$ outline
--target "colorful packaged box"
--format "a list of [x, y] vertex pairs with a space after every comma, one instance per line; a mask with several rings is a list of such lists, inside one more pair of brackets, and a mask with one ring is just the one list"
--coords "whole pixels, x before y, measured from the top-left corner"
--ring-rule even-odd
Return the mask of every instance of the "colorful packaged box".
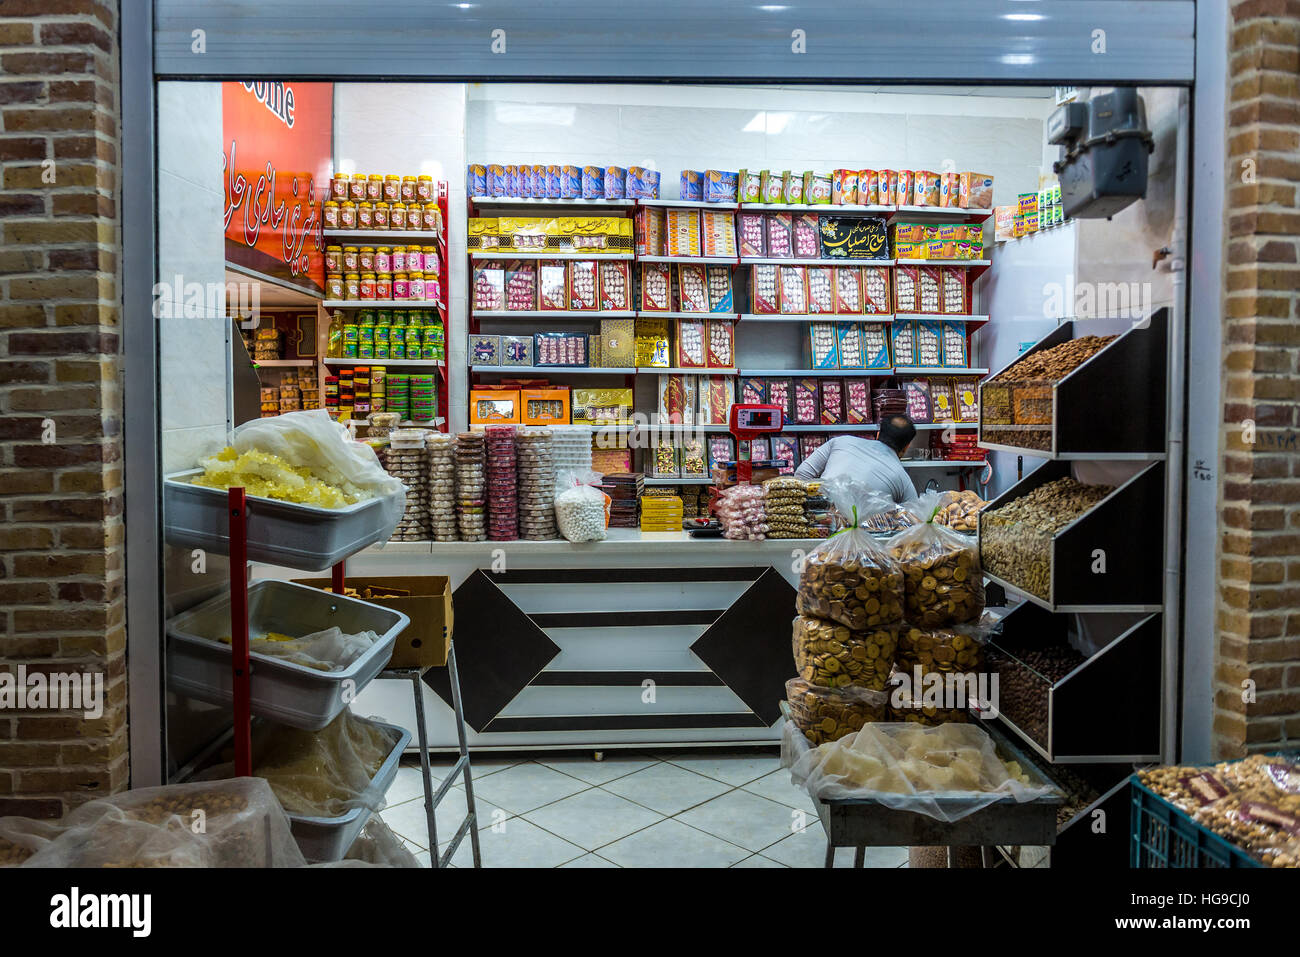
[[533, 164], [529, 169], [529, 190], [528, 195], [533, 198], [547, 198], [546, 182], [547, 168], [545, 164]]
[[571, 311], [591, 311], [599, 309], [599, 272], [596, 260], [576, 260], [569, 262], [569, 307]]
[[919, 279], [919, 266], [900, 265], [894, 268], [894, 282], [895, 290], [894, 299], [895, 307], [893, 311], [897, 313], [915, 313], [919, 311], [919, 297], [918, 293]]
[[797, 214], [792, 217], [792, 243], [795, 258], [814, 259], [820, 258], [821, 242], [819, 223], [819, 217], [815, 214]]
[[897, 181], [891, 180], [893, 187], [893, 202], [901, 206], [905, 206], [911, 204], [913, 197], [913, 185], [914, 173], [910, 170], [897, 170]]
[[735, 309], [733, 297], [731, 269], [727, 266], [721, 265], [708, 265], [705, 270], [709, 311], [716, 313], [732, 313]]
[[941, 310], [941, 266], [918, 266], [918, 311], [924, 314], [938, 314]]
[[859, 204], [858, 193], [859, 171], [855, 170], [839, 169], [832, 174], [832, 191], [831, 204], [836, 205], [855, 205]]
[[686, 424], [694, 413], [694, 403], [688, 395], [686, 380], [691, 377], [678, 374], [662, 374], [658, 376], [657, 421], [661, 424]]
[[760, 174], [760, 186], [761, 194], [760, 201], [766, 204], [779, 204], [783, 202], [784, 175], [763, 169]]
[[974, 378], [961, 377], [954, 380], [954, 396], [956, 403], [957, 421], [964, 423], [974, 423], [979, 422], [978, 380]]
[[562, 197], [562, 168], [558, 165], [548, 165], [546, 168], [545, 179], [545, 197], [552, 199], [557, 199]]
[[803, 177], [801, 173], [795, 173], [788, 170], [782, 172], [782, 193], [780, 202], [787, 205], [804, 204], [803, 191]]
[[895, 321], [892, 326], [892, 349], [895, 367], [916, 367], [917, 361], [914, 334], [914, 323], [910, 321]]
[[734, 332], [732, 320], [710, 319], [707, 323], [706, 335], [707, 339], [707, 363], [710, 368], [731, 368], [735, 367], [734, 344]]
[[532, 311], [537, 309], [537, 265], [536, 261], [512, 261], [506, 264], [504, 272], [504, 287], [505, 309], [509, 311]]
[[507, 195], [507, 185], [504, 166], [492, 164], [487, 167], [486, 175], [487, 179], [487, 195], [491, 197], [503, 197]]
[[604, 198], [604, 192], [605, 172], [604, 168], [593, 166], [583, 166], [582, 171], [582, 199], [595, 199]]
[[515, 336], [502, 334], [499, 338], [499, 344], [500, 366], [533, 366], [533, 340], [531, 335]]
[[736, 218], [737, 230], [739, 234], [739, 258], [762, 258], [766, 256], [767, 247], [764, 214], [760, 213], [740, 212]]
[[516, 389], [494, 390], [490, 389], [472, 389], [470, 393], [469, 404], [470, 424], [520, 423], [521, 419], [520, 391]]
[[849, 378], [844, 380], [845, 414], [845, 424], [853, 425], [870, 423], [872, 419], [872, 412], [870, 394], [870, 380], [863, 378]]
[[728, 435], [708, 435], [706, 444], [708, 458], [706, 462], [711, 476], [726, 462], [734, 461], [736, 453], [733, 437]]
[[668, 319], [648, 319], [638, 318], [635, 322], [636, 345], [635, 350], [636, 367], [671, 367], [671, 357]]
[[750, 454], [752, 462], [771, 461], [771, 442], [768, 437], [754, 439], [750, 441]]
[[891, 278], [893, 271], [887, 267], [869, 267], [862, 267], [862, 279], [863, 313], [870, 315], [888, 315], [894, 312], [891, 291], [892, 283]]
[[793, 421], [797, 424], [806, 425], [813, 425], [818, 424], [820, 416], [819, 399], [819, 386], [816, 378], [805, 378], [794, 380], [792, 391], [791, 408]]
[[627, 172], [626, 168], [611, 166], [605, 168], [603, 186], [603, 199], [621, 199], [626, 198], [626, 186]]
[[939, 320], [921, 319], [914, 322], [914, 338], [916, 358], [915, 364], [928, 368], [939, 367], [942, 363], [943, 354], [942, 345], [942, 324]]
[[701, 265], [678, 264], [676, 267], [678, 284], [679, 312], [709, 312], [709, 307], [705, 268]]
[[953, 315], [967, 315], [969, 310], [967, 271], [964, 267], [953, 267], [940, 268], [941, 306], [941, 312]]
[[751, 308], [755, 314], [775, 314], [780, 312], [779, 267], [775, 265], [765, 264], [750, 266], [751, 280]]
[[963, 368], [969, 366], [968, 351], [968, 346], [964, 323], [956, 322], [942, 322], [942, 362], [943, 366]]
[[561, 198], [570, 199], [582, 197], [582, 171], [580, 167], [572, 165], [562, 165], [560, 171]]
[[806, 266], [779, 266], [780, 300], [780, 313], [802, 315], [808, 313], [808, 306], [806, 280]]
[[649, 199], [659, 199], [660, 175], [658, 171], [635, 166], [627, 168], [626, 179], [626, 198]]
[[576, 424], [607, 425], [630, 424], [633, 418], [633, 390], [626, 388], [573, 388], [572, 393], [571, 419]]
[[773, 258], [793, 258], [793, 217], [788, 213], [770, 213], [766, 215], [767, 249], [767, 255]]
[[839, 322], [835, 324], [840, 368], [852, 370], [862, 369], [866, 368], [866, 343], [861, 323], [853, 322]]
[[566, 261], [539, 261], [538, 266], [538, 309], [542, 311], [569, 311], [568, 270]]
[[543, 425], [566, 424], [570, 423], [570, 390], [566, 388], [540, 388], [538, 389], [521, 389], [520, 394], [521, 416], [522, 424], [539, 426]]
[[[648, 458], [650, 464], [649, 471], [650, 477], [661, 478], [680, 477], [680, 468], [678, 458], [678, 450], [672, 443], [671, 437], [663, 437], [657, 444]], [[643, 516], [642, 526], [644, 527], [645, 521]]]
[[679, 191], [679, 198], [684, 201], [703, 201], [703, 189], [704, 175], [701, 171], [689, 170], [682, 170], [680, 174]]
[[734, 378], [724, 375], [710, 375], [702, 385], [700, 396], [701, 413], [708, 411], [703, 417], [703, 424], [720, 425], [728, 424], [731, 407], [734, 403]]
[[469, 345], [469, 356], [471, 365], [495, 366], [500, 364], [500, 337], [495, 335], [470, 336]]
[[635, 366], [635, 321], [631, 319], [602, 319], [600, 323], [600, 338], [601, 342], [600, 365], [605, 368], [626, 368]]
[[1023, 215], [1036, 213], [1038, 209], [1038, 192], [1028, 192], [1019, 194], [1018, 199], [1018, 212]]
[[859, 314], [863, 312], [862, 281], [862, 272], [858, 267], [844, 266], [836, 266], [831, 269], [835, 282], [835, 311], [839, 314]]
[[505, 272], [504, 265], [500, 263], [481, 263], [474, 267], [474, 282], [473, 303], [475, 311], [498, 311], [503, 309], [505, 301]]
[[771, 437], [771, 459], [780, 463], [779, 474], [786, 475], [794, 474], [796, 467], [800, 464], [798, 438], [792, 435], [779, 434]]
[[702, 255], [710, 257], [736, 257], [737, 251], [734, 217], [730, 211], [721, 211], [703, 210], [701, 219]]
[[804, 174], [803, 194], [805, 203], [809, 205], [826, 205], [831, 203], [832, 187], [832, 178], [830, 174], [825, 174], [809, 171]]
[[835, 274], [839, 267], [823, 267], [809, 266], [806, 270], [809, 314], [833, 314], [836, 310]]
[[752, 203], [761, 201], [761, 191], [762, 179], [760, 171], [742, 169], [738, 172], [737, 201], [741, 203]]
[[930, 395], [932, 410], [932, 422], [937, 423], [951, 423], [955, 421], [955, 404], [951, 378], [937, 378], [930, 381]]
[[961, 208], [974, 209], [992, 209], [993, 185], [994, 179], [992, 175], [972, 172], [962, 172], [959, 177], [959, 204]]
[[822, 215], [819, 222], [819, 231], [822, 259], [868, 260], [889, 258], [889, 239], [885, 219], [876, 217]]
[[859, 205], [889, 205], [882, 202], [879, 186], [880, 178], [880, 171], [864, 169], [858, 171], [858, 197], [857, 201]]
[[603, 260], [598, 262], [598, 269], [600, 284], [600, 310], [605, 311], [632, 311], [630, 271], [630, 263], [616, 260]]
[[489, 195], [487, 181], [487, 166], [480, 164], [470, 164], [467, 168], [467, 195], [474, 197], [485, 197]]
[[718, 170], [705, 170], [703, 202], [736, 202], [738, 183], [738, 173]]
[[641, 263], [641, 311], [672, 311], [671, 278], [670, 265], [666, 263]]
[[667, 237], [666, 222], [666, 211], [660, 207], [638, 206], [634, 215], [635, 231], [635, 249], [638, 256], [665, 256]]
[[809, 324], [808, 335], [810, 368], [820, 370], [839, 368], [837, 341], [836, 324], [829, 322], [813, 322]]
[[939, 206], [945, 208], [958, 206], [960, 197], [959, 176], [956, 172], [945, 172], [940, 175], [939, 186]]
[[794, 378], [774, 377], [767, 381], [767, 406], [779, 406], [783, 417], [788, 420], [794, 416]]
[[535, 366], [583, 367], [588, 365], [588, 339], [586, 334], [563, 332], [540, 332], [534, 334]]
[[740, 399], [741, 404], [764, 404], [767, 392], [766, 383], [763, 378], [747, 377], [741, 380]]
[[701, 256], [700, 209], [679, 209], [671, 208], [666, 211], [666, 247], [668, 256], [687, 256], [696, 257]]
[[939, 207], [940, 192], [939, 175], [930, 170], [918, 170], [914, 172], [912, 202], [915, 206]]
[[[684, 436], [680, 449], [680, 461], [681, 475], [685, 478], [703, 478], [706, 474], [706, 455], [704, 439], [699, 436]], [[680, 528], [680, 517], [678, 521]]]
[[820, 424], [829, 425], [844, 424], [845, 417], [844, 402], [844, 392], [842, 380], [827, 377], [820, 380]]
[[705, 342], [705, 323], [703, 319], [684, 319], [677, 320], [676, 349], [675, 365], [684, 368], [704, 368], [707, 364], [707, 348]]

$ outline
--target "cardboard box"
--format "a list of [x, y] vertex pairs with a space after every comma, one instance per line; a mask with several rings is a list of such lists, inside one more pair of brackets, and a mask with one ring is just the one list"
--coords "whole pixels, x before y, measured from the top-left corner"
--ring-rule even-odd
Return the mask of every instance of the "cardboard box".
[[545, 388], [543, 389], [523, 389], [520, 393], [520, 412], [522, 423], [528, 425], [570, 424], [570, 390], [566, 388]]
[[470, 423], [474, 425], [520, 423], [521, 406], [519, 390], [510, 390], [475, 389], [470, 392], [469, 407]]
[[[393, 654], [387, 668], [418, 668], [441, 667], [446, 665], [454, 628], [452, 594], [449, 577], [443, 576], [357, 576], [345, 578], [345, 586], [363, 595], [367, 586], [382, 590], [399, 590], [409, 592], [407, 596], [373, 596], [362, 600], [406, 614], [410, 619], [409, 626], [396, 637]], [[328, 590], [331, 584], [330, 578], [293, 580], [297, 583]]]

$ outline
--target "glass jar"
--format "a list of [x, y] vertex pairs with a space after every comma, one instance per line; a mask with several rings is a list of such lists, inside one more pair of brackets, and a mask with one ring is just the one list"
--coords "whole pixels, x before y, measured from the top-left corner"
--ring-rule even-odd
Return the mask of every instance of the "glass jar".
[[391, 261], [392, 271], [395, 273], [405, 272], [407, 268], [407, 246], [398, 245], [393, 247], [391, 253]]
[[377, 202], [383, 198], [383, 176], [380, 174], [371, 174], [367, 177], [366, 190], [366, 198], [372, 202]]
[[349, 190], [348, 195], [350, 200], [355, 201], [359, 201], [366, 198], [366, 177], [362, 174], [354, 174], [349, 181]]
[[426, 273], [426, 278], [431, 272], [434, 278], [440, 277], [440, 263], [437, 246], [426, 246], [422, 248], [423, 271]]
[[441, 212], [437, 204], [433, 202], [423, 204], [420, 229], [423, 231], [438, 232], [441, 222]]
[[411, 300], [425, 300], [425, 281], [423, 272], [414, 272], [409, 274], [408, 281], [408, 295]]
[[388, 174], [384, 176], [383, 185], [383, 198], [387, 203], [391, 204], [400, 200], [401, 196], [401, 177], [396, 174]]
[[341, 245], [329, 245], [326, 247], [324, 260], [326, 273], [337, 273], [342, 271], [342, 264], [343, 254]]
[[331, 196], [333, 200], [340, 203], [347, 199], [349, 195], [349, 185], [351, 177], [345, 173], [340, 173], [332, 177], [331, 182]]
[[422, 204], [429, 203], [435, 199], [434, 192], [433, 179], [431, 175], [423, 174], [418, 176], [416, 183], [416, 199]]
[[344, 274], [344, 299], [349, 300], [358, 300], [360, 297], [360, 277], [358, 273], [353, 272]]
[[406, 249], [406, 267], [408, 271], [423, 271], [423, 253], [421, 247], [415, 246], [408, 246]]
[[323, 220], [325, 229], [335, 229], [339, 228], [340, 216], [340, 203], [333, 200], [325, 202], [323, 208]]
[[407, 227], [407, 205], [401, 202], [398, 202], [391, 205], [389, 213], [389, 225], [392, 230], [405, 230]]
[[385, 273], [376, 274], [375, 281], [375, 299], [383, 301], [392, 299], [392, 276]]
[[374, 204], [368, 200], [364, 200], [357, 204], [357, 223], [356, 228], [362, 230], [368, 230], [374, 228]]
[[390, 208], [389, 204], [383, 201], [379, 201], [375, 205], [373, 216], [374, 229], [387, 230], [390, 226]]
[[355, 246], [343, 246], [343, 272], [360, 272], [359, 257], [359, 249]]
[[362, 300], [374, 300], [376, 297], [376, 275], [372, 272], [364, 272], [360, 275], [359, 282], [359, 294], [358, 298]]
[[417, 185], [416, 177], [412, 175], [407, 175], [402, 177], [401, 184], [401, 191], [400, 196], [403, 203], [409, 204], [416, 201], [417, 193]]
[[406, 300], [410, 298], [409, 289], [409, 275], [405, 272], [399, 272], [394, 274], [392, 283], [393, 291], [392, 298], [396, 301]]
[[391, 274], [392, 270], [392, 248], [387, 246], [379, 246], [375, 248], [374, 269], [377, 274]]
[[374, 260], [375, 256], [375, 249], [371, 246], [363, 246], [359, 248], [358, 259], [358, 272], [375, 272]]
[[345, 296], [344, 276], [340, 273], [327, 274], [326, 281], [326, 298], [330, 300], [343, 300]]
[[339, 228], [349, 230], [357, 228], [357, 207], [355, 202], [350, 200], [341, 204], [339, 216]]

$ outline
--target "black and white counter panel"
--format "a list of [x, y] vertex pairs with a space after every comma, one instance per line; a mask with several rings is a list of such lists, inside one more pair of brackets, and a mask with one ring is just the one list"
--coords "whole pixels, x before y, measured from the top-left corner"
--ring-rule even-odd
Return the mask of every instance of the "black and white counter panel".
[[[478, 749], [599, 749], [641, 745], [772, 744], [779, 741], [779, 706], [794, 670], [790, 639], [799, 563], [816, 540], [735, 541], [691, 538], [683, 533], [610, 529], [606, 541], [576, 545], [565, 542], [393, 543], [363, 551], [347, 561], [347, 576], [446, 575], [453, 589], [454, 639], [470, 745]], [[354, 711], [414, 729], [414, 708], [408, 684], [375, 681], [356, 697]], [[425, 694], [432, 748], [454, 749], [457, 739], [445, 668], [427, 674]], [[297, 578], [300, 571], [257, 565], [254, 577]]]

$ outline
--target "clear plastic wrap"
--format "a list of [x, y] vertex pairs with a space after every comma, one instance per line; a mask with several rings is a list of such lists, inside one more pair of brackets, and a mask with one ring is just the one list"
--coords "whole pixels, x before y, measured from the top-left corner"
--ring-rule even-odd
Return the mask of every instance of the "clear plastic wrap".
[[793, 781], [819, 800], [861, 799], [874, 801], [885, 807], [922, 814], [949, 824], [994, 803], [1009, 799], [1021, 803], [1058, 793], [1053, 786], [1034, 784], [1015, 761], [1005, 762], [998, 755], [993, 741], [983, 729], [974, 724], [946, 724], [933, 728], [893, 722], [867, 724], [857, 733], [812, 748], [787, 726], [788, 743], [783, 742], [783, 761], [789, 761]]
[[305, 862], [290, 832], [289, 821], [267, 782], [254, 777], [141, 788], [79, 806], [58, 822], [43, 822], [20, 818], [0, 818], [0, 864], [63, 868], [114, 867], [298, 867]]
[[923, 674], [931, 672], [979, 672], [984, 670], [983, 645], [987, 639], [984, 629], [978, 625], [960, 625], [930, 629], [906, 625], [899, 630], [895, 659], [900, 669], [909, 671], [915, 666], [920, 666]]
[[977, 620], [984, 610], [984, 590], [977, 541], [934, 522], [942, 495], [928, 492], [907, 506], [921, 522], [889, 539], [889, 556], [898, 564], [904, 575], [905, 617], [909, 624], [930, 628]]
[[763, 540], [770, 528], [767, 522], [765, 488], [760, 485], [736, 485], [724, 490], [719, 497], [716, 510], [725, 538], [736, 540]]
[[374, 866], [408, 868], [416, 868], [420, 866], [412, 853], [399, 837], [377, 816], [372, 816], [351, 846], [343, 862], [335, 862], [342, 865], [362, 863]]
[[560, 471], [556, 478], [555, 514], [558, 531], [567, 540], [575, 543], [605, 540], [608, 522], [610, 498], [592, 483], [600, 481], [601, 476], [594, 472]]
[[[337, 626], [328, 629], [296, 638], [271, 633], [250, 639], [250, 654], [276, 659], [326, 672], [343, 670], [380, 639], [374, 631], [367, 631], [356, 634], [344, 634]], [[229, 635], [219, 639], [226, 644], [230, 643]]]
[[859, 731], [866, 723], [885, 720], [886, 696], [883, 692], [850, 685], [842, 688], [831, 688], [816, 686], [801, 678], [794, 678], [786, 682], [787, 700], [789, 707], [789, 724], [798, 729], [809, 743], [816, 745], [835, 740]]
[[850, 524], [815, 547], [804, 560], [797, 597], [797, 611], [802, 615], [835, 621], [855, 631], [867, 631], [894, 624], [903, 618], [903, 577], [900, 569], [874, 540], [866, 525], [873, 513], [870, 509], [883, 500], [867, 486], [847, 480], [832, 479], [823, 483], [823, 492]]
[[891, 671], [898, 639], [898, 625], [882, 626], [865, 632], [855, 632], [842, 624], [818, 618], [799, 616], [794, 620], [792, 640], [796, 668], [801, 678], [815, 685], [839, 689], [852, 685], [878, 691], [884, 688]]

